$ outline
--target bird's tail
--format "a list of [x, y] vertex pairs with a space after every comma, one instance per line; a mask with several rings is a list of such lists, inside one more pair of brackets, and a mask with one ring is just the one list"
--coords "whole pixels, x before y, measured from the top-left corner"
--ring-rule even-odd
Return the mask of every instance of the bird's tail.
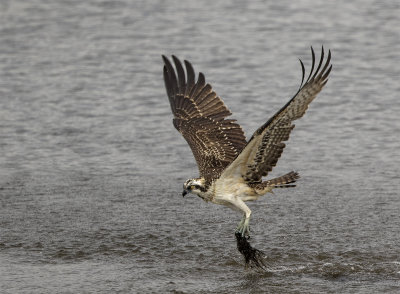
[[289, 173], [279, 177], [266, 181], [262, 183], [264, 187], [280, 188], [284, 188], [295, 187], [296, 185], [294, 184], [300, 177], [298, 173], [293, 171], [289, 172]]
[[300, 177], [298, 173], [293, 171], [290, 172], [280, 177], [279, 177], [265, 181], [261, 182], [262, 183], [249, 184], [250, 187], [254, 188], [255, 192], [259, 195], [253, 200], [257, 200], [258, 196], [264, 195], [264, 194], [269, 192], [274, 193], [271, 191], [275, 188], [289, 188], [297, 186], [294, 184]]

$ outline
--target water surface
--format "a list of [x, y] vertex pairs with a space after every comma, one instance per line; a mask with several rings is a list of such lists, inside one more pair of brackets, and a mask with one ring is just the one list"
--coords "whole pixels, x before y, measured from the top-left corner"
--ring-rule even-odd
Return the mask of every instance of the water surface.
[[[0, 4], [0, 285], [1, 293], [166, 293], [395, 293], [399, 291], [400, 265], [399, 134], [400, 130], [399, 75], [400, 48], [399, 7], [397, 1], [282, 1], [278, 2], [180, 1], [5, 1]], [[265, 274], [245, 269], [232, 234], [241, 216], [226, 208], [205, 203], [195, 196], [181, 198], [181, 185], [187, 178], [197, 176], [197, 168], [188, 145], [172, 125], [172, 117], [163, 85], [161, 54], [174, 55], [192, 62], [197, 72], [201, 70], [232, 111], [248, 137], [294, 94], [300, 82], [301, 70], [297, 58], [302, 58], [309, 69], [311, 57], [308, 46], [313, 45], [318, 53], [321, 44], [332, 50], [334, 67], [328, 84], [311, 106], [305, 117], [298, 122], [273, 177], [296, 169], [302, 177], [295, 189], [283, 189], [249, 205], [252, 210], [252, 245], [266, 253], [269, 270]]]

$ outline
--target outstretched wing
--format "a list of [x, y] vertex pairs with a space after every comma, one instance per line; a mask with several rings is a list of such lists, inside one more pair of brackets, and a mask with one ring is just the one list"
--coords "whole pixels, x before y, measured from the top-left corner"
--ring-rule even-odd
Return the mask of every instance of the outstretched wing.
[[330, 64], [331, 55], [330, 50], [324, 64], [324, 50], [322, 46], [320, 62], [314, 73], [315, 59], [315, 53], [311, 46], [312, 58], [312, 67], [309, 75], [304, 84], [305, 71], [303, 63], [300, 59], [303, 75], [301, 84], [299, 90], [290, 101], [262, 126], [255, 132], [241, 153], [226, 170], [222, 176], [241, 176], [246, 182], [260, 182], [263, 176], [267, 176], [268, 174], [276, 164], [282, 153], [285, 146], [283, 142], [289, 139], [290, 133], [294, 127], [293, 121], [302, 117], [305, 113], [309, 105], [327, 82], [327, 79], [332, 67]]
[[214, 179], [219, 177], [222, 172], [240, 153], [246, 144], [246, 140], [242, 128], [232, 119], [224, 119], [232, 114], [222, 101], [212, 89], [211, 85], [205, 83], [205, 79], [203, 74], [199, 73], [197, 82], [195, 82], [195, 73], [191, 64], [185, 60], [186, 74], [180, 61], [174, 55], [172, 58], [176, 68], [176, 73], [170, 61], [163, 55], [164, 64], [164, 80], [172, 111], [174, 115], [173, 123], [175, 127], [183, 136], [190, 146], [197, 163], [201, 177], [204, 177], [208, 184]]

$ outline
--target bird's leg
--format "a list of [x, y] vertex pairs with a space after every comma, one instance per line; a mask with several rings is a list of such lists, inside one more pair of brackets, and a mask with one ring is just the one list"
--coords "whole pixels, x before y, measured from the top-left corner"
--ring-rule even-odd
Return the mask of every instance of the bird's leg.
[[245, 219], [245, 214], [244, 214], [236, 229], [236, 231], [237, 233], [242, 226], [243, 226]]
[[236, 202], [237, 208], [238, 208], [245, 213], [244, 214], [243, 217], [238, 226], [236, 230], [236, 233], [240, 233], [243, 238], [245, 235], [249, 236], [250, 234], [250, 230], [249, 223], [250, 219], [251, 211], [245, 204], [242, 200], [240, 200]]
[[250, 234], [250, 229], [249, 224], [250, 218], [250, 214], [249, 212], [248, 216], [245, 214], [239, 224], [236, 230], [236, 233], [240, 233], [242, 236], [243, 238], [245, 235], [249, 236]]
[[251, 211], [248, 207], [244, 202], [243, 200], [236, 196], [232, 196], [230, 197], [226, 197], [224, 200], [226, 201], [225, 205], [235, 210], [239, 211], [243, 213], [243, 217], [238, 226], [236, 230], [235, 234], [238, 234], [243, 237], [246, 235], [250, 236], [249, 235], [250, 231], [249, 227], [249, 223], [251, 212]]

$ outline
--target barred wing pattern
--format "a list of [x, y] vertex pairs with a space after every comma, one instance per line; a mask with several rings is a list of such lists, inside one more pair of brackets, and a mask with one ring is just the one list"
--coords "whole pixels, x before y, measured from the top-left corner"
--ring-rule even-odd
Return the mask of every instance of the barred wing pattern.
[[309, 105], [327, 82], [327, 79], [332, 67], [330, 64], [331, 55], [330, 50], [324, 65], [324, 50], [322, 46], [320, 61], [318, 66], [314, 73], [315, 59], [315, 53], [311, 46], [312, 58], [312, 67], [309, 75], [304, 84], [305, 71], [303, 62], [300, 60], [302, 71], [302, 81], [299, 90], [290, 101], [262, 126], [255, 132], [241, 153], [232, 163], [223, 174], [222, 176], [231, 176], [242, 177], [247, 183], [258, 183], [262, 181], [262, 177], [267, 175], [276, 165], [282, 153], [285, 146], [283, 142], [289, 139], [290, 133], [294, 127], [293, 121], [302, 117], [305, 113]]
[[195, 73], [191, 64], [185, 60], [186, 76], [182, 65], [178, 58], [171, 56], [175, 65], [176, 73], [171, 63], [165, 56], [162, 56], [165, 64], [164, 69], [164, 80], [172, 111], [174, 115], [173, 123], [175, 127], [183, 136], [190, 146], [198, 166], [201, 177], [204, 177], [207, 185], [220, 176], [222, 172], [240, 153], [246, 145], [246, 140], [242, 128], [232, 119], [224, 119], [232, 114], [222, 101], [212, 89], [211, 85], [206, 84], [204, 75], [200, 72], [196, 83], [195, 80]]

